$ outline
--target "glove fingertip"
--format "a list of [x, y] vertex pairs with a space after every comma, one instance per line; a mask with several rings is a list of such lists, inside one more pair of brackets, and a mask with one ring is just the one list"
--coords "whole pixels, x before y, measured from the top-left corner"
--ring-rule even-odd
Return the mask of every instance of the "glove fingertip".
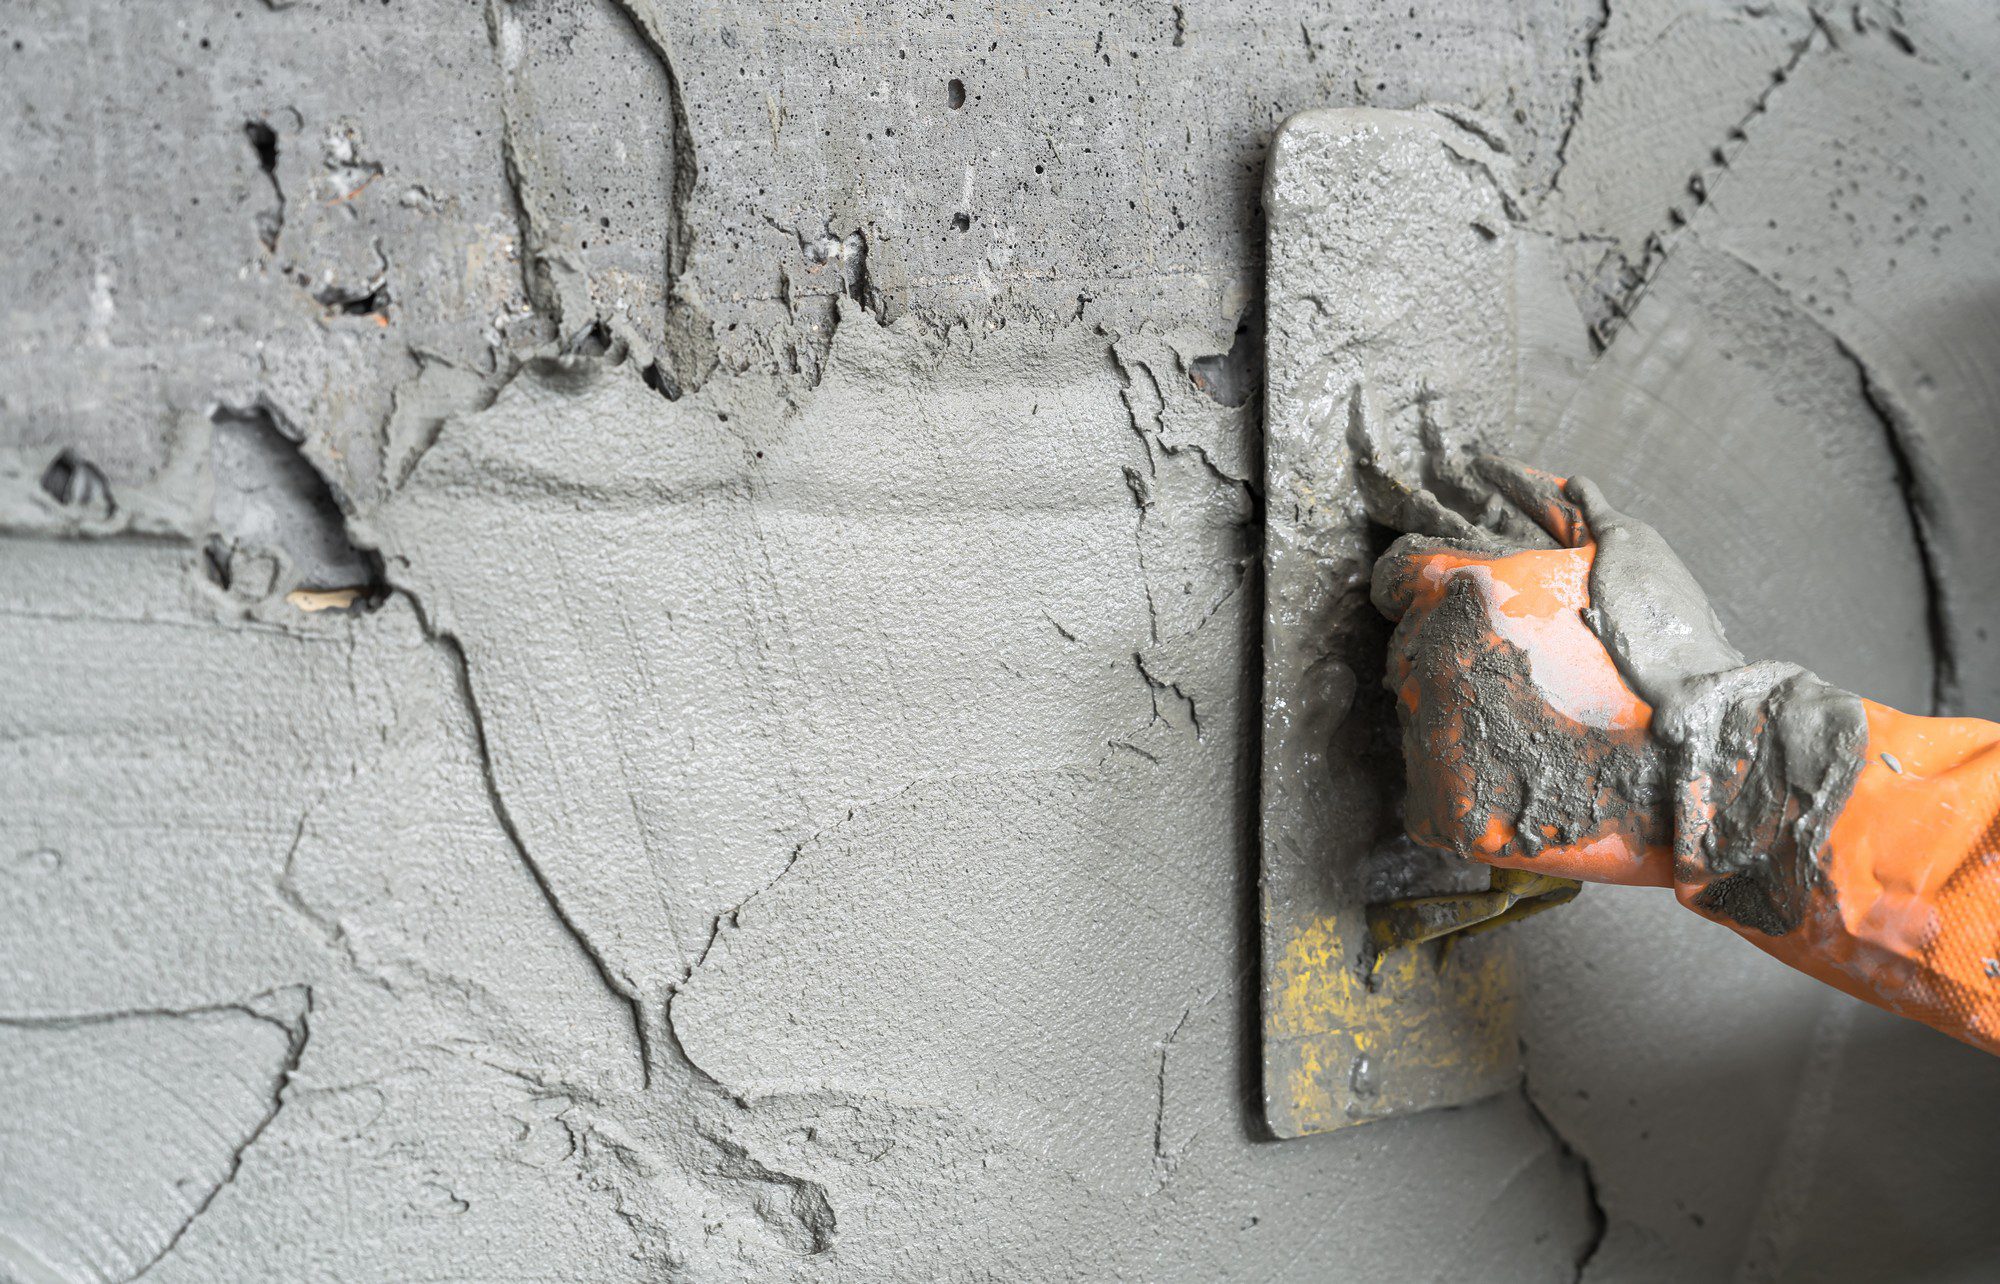
[[1377, 558], [1371, 575], [1370, 596], [1377, 609], [1392, 620], [1401, 620], [1421, 594], [1427, 571], [1433, 562], [1444, 560], [1455, 566], [1470, 563], [1482, 563], [1506, 556], [1507, 552], [1482, 542], [1444, 538], [1418, 533], [1404, 534]]
[[1564, 494], [1562, 478], [1505, 456], [1483, 454], [1475, 462], [1476, 470], [1532, 528], [1534, 540], [1546, 540], [1560, 547], [1578, 547], [1589, 539], [1582, 514]]
[[1409, 611], [1420, 593], [1429, 565], [1442, 554], [1457, 554], [1462, 551], [1445, 541], [1423, 534], [1406, 534], [1398, 539], [1376, 560], [1371, 576], [1370, 591], [1371, 601], [1382, 614], [1394, 621], [1400, 621]]
[[1564, 494], [1580, 509], [1586, 523], [1595, 531], [1600, 533], [1620, 525], [1628, 520], [1624, 514], [1610, 503], [1599, 486], [1588, 477], [1572, 476], [1563, 487]]

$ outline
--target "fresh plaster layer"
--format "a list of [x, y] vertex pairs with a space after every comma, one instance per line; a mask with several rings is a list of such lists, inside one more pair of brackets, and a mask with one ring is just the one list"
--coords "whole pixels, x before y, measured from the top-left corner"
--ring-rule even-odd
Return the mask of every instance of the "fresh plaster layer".
[[[88, 1014], [138, 997], [177, 1021], [205, 994], [258, 995], [284, 976], [309, 991], [297, 1066], [260, 1072], [277, 1112], [156, 1272], [207, 1279], [416, 1260], [485, 1275], [530, 1273], [537, 1236], [552, 1263], [634, 1278], [954, 1278], [982, 1273], [1209, 1278], [1249, 1255], [1300, 1272], [1382, 1273], [1411, 1255], [1452, 1276], [1502, 1251], [1528, 1269], [1562, 1271], [1592, 1233], [1579, 1170], [1516, 1094], [1462, 1112], [1384, 1125], [1364, 1146], [1271, 1146], [1258, 1139], [1246, 932], [1255, 595], [1246, 591], [1248, 495], [1198, 448], [1245, 420], [1196, 393], [1170, 340], [1142, 335], [1112, 351], [1088, 331], [929, 338], [909, 324], [850, 328], [818, 392], [780, 407], [763, 379], [729, 380], [669, 403], [628, 368], [585, 358], [525, 370], [487, 412], [452, 421], [374, 525], [396, 593], [377, 611], [244, 625], [193, 549], [167, 541], [14, 539], [14, 628], [50, 629], [51, 590], [96, 606], [20, 692], [15, 736], [40, 791], [80, 756], [107, 778], [16, 842], [61, 853], [21, 918], [47, 926], [12, 945], [33, 1013]], [[706, 761], [735, 771], [676, 781], [671, 757], [645, 765], [674, 787], [632, 807], [653, 826], [571, 833], [617, 760], [603, 729], [653, 721], [656, 700], [623, 689], [647, 667], [738, 711], [717, 721]], [[525, 638], [489, 608], [562, 573], [589, 614]], [[977, 531], [939, 554], [896, 528], [964, 508]], [[846, 504], [829, 465], [873, 456], [871, 502]], [[122, 741], [104, 719], [141, 704], [163, 739]], [[759, 705], [760, 683], [811, 680], [814, 700]], [[730, 793], [791, 827], [730, 829]], [[891, 415], [860, 394], [898, 371], [909, 395]], [[969, 398], [970, 371], [1014, 371], [1007, 395]], [[152, 923], [122, 952], [84, 923]], [[262, 1231], [307, 1205], [337, 1210], [281, 1237]], [[182, 720], [213, 683], [232, 693], [189, 733]], [[1430, 1225], [1468, 1225], [1412, 1244], [1399, 1219], [1410, 1208]], [[186, 766], [170, 789], [138, 784], [153, 758]], [[966, 689], [945, 705], [902, 696], [919, 681]], [[117, 826], [92, 824], [100, 793], [124, 800]], [[758, 795], [775, 777], [813, 806]], [[677, 913], [695, 936], [686, 955], [672, 953]], [[706, 540], [721, 568], [686, 574]]]
[[[1146, 464], [1101, 341], [927, 341], [910, 324], [886, 331], [864, 317], [805, 406], [790, 413], [759, 379], [666, 402], [627, 368], [588, 362], [530, 368], [483, 414], [453, 422], [377, 521], [396, 582], [413, 590], [436, 626], [463, 646], [503, 795], [530, 852], [545, 856], [559, 895], [588, 910], [585, 935], [604, 938], [609, 970], [655, 1002], [701, 956], [718, 915], [779, 875], [792, 850], [854, 809], [926, 779], [1090, 764], [1152, 723], [1155, 698], [1136, 653], [1153, 639], [1128, 469]], [[1242, 530], [1224, 521], [1210, 534], [1236, 556], [1210, 573], [1233, 596], [1247, 563]], [[526, 633], [514, 626], [527, 600], [544, 623]], [[562, 865], [588, 853], [590, 875]]]
[[[1947, 667], [1968, 711], [1997, 712], [1979, 685], [1983, 539], [1993, 237], [1964, 211], [1992, 175], [1986, 6], [1645, 4], [1169, 5], [1131, 11], [704, 7], [575, 2], [357, 6], [17, 4], [0, 21], [2, 251], [22, 279], [0, 331], [0, 643], [6, 662], [0, 1011], [9, 1107], [104, 1121], [89, 1153], [40, 1146], [1, 1177], [111, 1211], [8, 1234], [6, 1270], [27, 1278], [184, 1277], [748, 1279], [1519, 1277], [1811, 1279], [1905, 1244], [1977, 1276], [1994, 1247], [1923, 1163], [1924, 1147], [1975, 1135], [1994, 1069], [1916, 1028], [1867, 1020], [1665, 901], [1606, 889], [1525, 927], [1529, 1095], [1309, 1141], [1258, 1141], [1252, 920], [1258, 397], [1218, 374], [1255, 368], [1261, 151], [1275, 124], [1301, 107], [1459, 100], [1507, 123], [1554, 286], [1521, 296], [1546, 338], [1517, 403], [1549, 411], [1518, 444], [1539, 462], [1591, 472], [1684, 550], [1746, 649], [1787, 655], [1916, 709]], [[234, 503], [214, 451], [219, 414], [296, 440], [356, 550], [329, 543], [322, 495], [211, 554]], [[301, 611], [308, 549], [381, 594], [373, 611]], [[1871, 1162], [1908, 1198], [1871, 1227], [1855, 1210]], [[171, 1096], [202, 1128], [122, 1126]], [[1941, 1164], [1975, 1189], [1981, 1146]], [[1720, 444], [1748, 461], [1743, 477], [1705, 464]], [[141, 1086], [133, 1063], [183, 1067]]]
[[324, 614], [288, 632], [241, 624], [209, 581], [197, 550], [152, 540], [58, 541], [15, 537], [0, 558], [1, 625], [13, 675], [0, 699], [12, 803], [4, 810], [4, 976], [9, 1115], [20, 1115], [4, 1168], [13, 1250], [0, 1267], [34, 1279], [37, 1260], [63, 1279], [128, 1279], [157, 1255], [147, 1278], [260, 1278], [384, 1272], [451, 1242], [457, 1269], [481, 1278], [540, 1274], [556, 1254], [612, 1278], [631, 1248], [585, 1213], [558, 1081], [593, 1095], [637, 1083], [637, 1054], [627, 1016], [554, 917], [494, 816], [453, 663], [399, 604], [360, 618]]
[[1690, 239], [1665, 264], [1609, 351], [1590, 366], [1558, 419], [1522, 429], [1522, 452], [1596, 481], [1628, 511], [1645, 513], [1713, 596], [1733, 643], [1751, 657], [1795, 659], [1829, 679], [1904, 709], [1928, 708], [1935, 677], [1924, 553], [1898, 478], [1897, 451], [1864, 398], [1862, 378], [1834, 338], [1774, 287], [1739, 262]]

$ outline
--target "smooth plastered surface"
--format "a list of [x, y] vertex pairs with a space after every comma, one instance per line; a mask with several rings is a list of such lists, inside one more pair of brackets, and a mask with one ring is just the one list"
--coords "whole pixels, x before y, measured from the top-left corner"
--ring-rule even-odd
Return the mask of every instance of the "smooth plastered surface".
[[[1996, 714], [1989, 569], [2000, 245], [1987, 224], [2000, 22], [1985, 4], [1433, 3], [1399, 7], [683, 8], [643, 0], [370, 6], [300, 2], [232, 5], [15, 4], [0, 19], [0, 257], [13, 272], [0, 349], [0, 1276], [25, 1280], [530, 1279], [1878, 1278], [1897, 1262], [1946, 1278], [1990, 1275], [1996, 1246], [1962, 1193], [1991, 1187], [1993, 1066], [1962, 1047], [1854, 1010], [1660, 897], [1604, 889], [1520, 929], [1524, 1087], [1471, 1107], [1279, 1144], [1259, 1124], [1254, 893], [1262, 406], [1241, 351], [1261, 335], [1259, 190], [1272, 131], [1302, 108], [1463, 102], [1501, 125], [1519, 173], [1523, 247], [1548, 269], [1522, 294], [1517, 453], [1596, 480], [1679, 548], [1747, 655], [1790, 657], [1865, 695]], [[288, 595], [347, 588], [372, 607], [303, 611]]]

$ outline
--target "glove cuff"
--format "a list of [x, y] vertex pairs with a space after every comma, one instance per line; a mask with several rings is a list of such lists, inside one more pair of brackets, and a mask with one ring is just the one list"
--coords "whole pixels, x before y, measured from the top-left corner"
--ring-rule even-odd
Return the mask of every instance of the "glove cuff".
[[1867, 723], [1862, 701], [1794, 664], [1763, 662], [1685, 680], [1673, 697], [1655, 709], [1654, 732], [1666, 751], [1675, 794], [1673, 852], [1684, 899], [1710, 916], [1775, 936], [1796, 928], [1827, 881], [1823, 862], [1828, 834], [1852, 793], [1867, 745]]

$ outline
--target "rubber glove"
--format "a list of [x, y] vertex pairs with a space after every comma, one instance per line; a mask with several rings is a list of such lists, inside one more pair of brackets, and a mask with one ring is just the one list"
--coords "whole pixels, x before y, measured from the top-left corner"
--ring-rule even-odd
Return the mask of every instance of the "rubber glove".
[[1730, 646], [1701, 588], [1654, 529], [1615, 510], [1589, 481], [1561, 479], [1490, 455], [1441, 472], [1437, 485], [1460, 505], [1395, 480], [1363, 449], [1358, 467], [1372, 517], [1405, 533], [1376, 564], [1373, 599], [1395, 622], [1386, 681], [1397, 702], [1407, 769], [1406, 827], [1417, 842], [1491, 864], [1595, 882], [1672, 887], [1680, 902], [1816, 979], [2000, 1053], [2000, 725], [1980, 720], [1914, 717], [1836, 689], [1794, 664], [1748, 661]]

